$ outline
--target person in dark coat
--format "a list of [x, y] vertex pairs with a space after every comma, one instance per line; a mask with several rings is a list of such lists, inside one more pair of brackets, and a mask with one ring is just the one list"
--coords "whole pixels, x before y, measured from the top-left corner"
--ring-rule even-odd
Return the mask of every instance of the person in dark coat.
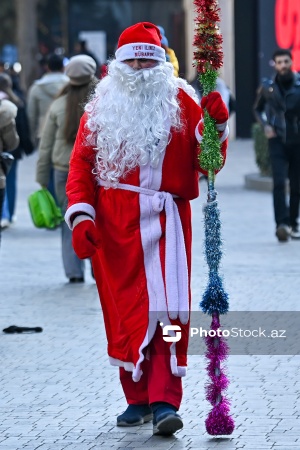
[[[262, 83], [258, 90], [254, 108], [254, 112], [256, 119], [263, 127], [265, 135], [268, 139], [269, 151], [271, 163], [273, 180], [273, 201], [276, 226], [276, 236], [280, 242], [287, 242], [289, 238], [300, 239], [300, 232], [298, 222], [300, 198], [300, 75], [292, 70], [292, 55], [290, 50], [280, 49], [275, 51], [273, 55], [275, 75], [272, 79], [263, 79]], [[289, 180], [290, 190], [288, 205], [286, 199], [286, 180], [287, 176]]]
[[1, 228], [7, 228], [15, 219], [15, 212], [17, 188], [17, 174], [18, 162], [25, 155], [29, 155], [34, 151], [34, 147], [31, 141], [29, 126], [27, 115], [24, 95], [18, 84], [18, 80], [16, 77], [12, 78], [7, 73], [2, 73], [0, 76], [0, 84], [2, 91], [6, 93], [8, 99], [18, 107], [16, 119], [15, 118], [17, 131], [20, 140], [19, 145], [11, 152], [14, 157], [14, 161], [11, 169], [6, 178], [6, 191], [3, 208], [1, 222]]

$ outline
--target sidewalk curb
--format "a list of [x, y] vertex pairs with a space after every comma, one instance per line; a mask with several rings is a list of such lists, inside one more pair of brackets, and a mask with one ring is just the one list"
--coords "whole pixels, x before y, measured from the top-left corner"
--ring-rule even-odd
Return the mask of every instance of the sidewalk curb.
[[248, 189], [261, 191], [265, 191], [272, 192], [273, 188], [273, 182], [272, 178], [267, 176], [263, 176], [258, 173], [259, 174], [249, 174], [245, 175], [245, 187]]

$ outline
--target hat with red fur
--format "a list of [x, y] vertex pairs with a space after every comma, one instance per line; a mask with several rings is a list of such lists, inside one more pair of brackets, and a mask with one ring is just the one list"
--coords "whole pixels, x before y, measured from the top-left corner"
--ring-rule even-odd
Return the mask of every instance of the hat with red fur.
[[140, 22], [124, 30], [119, 39], [117, 49], [115, 55], [117, 61], [124, 61], [130, 59], [150, 59], [162, 62], [166, 62], [165, 51], [161, 46], [161, 34], [157, 26], [149, 22]]

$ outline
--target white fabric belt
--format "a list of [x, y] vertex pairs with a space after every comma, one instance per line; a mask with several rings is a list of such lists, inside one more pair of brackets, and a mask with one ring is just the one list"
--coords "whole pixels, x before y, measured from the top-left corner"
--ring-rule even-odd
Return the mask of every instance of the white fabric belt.
[[[148, 189], [123, 183], [119, 183], [116, 188], [135, 192], [143, 195], [152, 196], [152, 208], [154, 212], [159, 213], [164, 209], [166, 214], [166, 244], [165, 267], [167, 305], [169, 317], [176, 320], [178, 317], [183, 324], [187, 323], [189, 318], [189, 295], [188, 272], [187, 262], [184, 238], [182, 226], [177, 206], [173, 199], [178, 197], [167, 192]], [[99, 184], [104, 187], [110, 187], [110, 184], [100, 179]]]

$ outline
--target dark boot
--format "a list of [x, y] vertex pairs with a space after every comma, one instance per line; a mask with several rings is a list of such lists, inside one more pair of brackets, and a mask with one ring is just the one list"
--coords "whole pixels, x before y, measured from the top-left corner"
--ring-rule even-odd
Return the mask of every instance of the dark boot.
[[127, 407], [126, 411], [117, 417], [117, 426], [128, 427], [141, 425], [148, 422], [152, 420], [153, 416], [151, 408], [147, 405], [137, 405], [131, 404]]
[[183, 423], [180, 415], [176, 412], [177, 410], [173, 405], [163, 402], [151, 404], [151, 408], [153, 412], [153, 434], [155, 435], [170, 436], [183, 427]]

